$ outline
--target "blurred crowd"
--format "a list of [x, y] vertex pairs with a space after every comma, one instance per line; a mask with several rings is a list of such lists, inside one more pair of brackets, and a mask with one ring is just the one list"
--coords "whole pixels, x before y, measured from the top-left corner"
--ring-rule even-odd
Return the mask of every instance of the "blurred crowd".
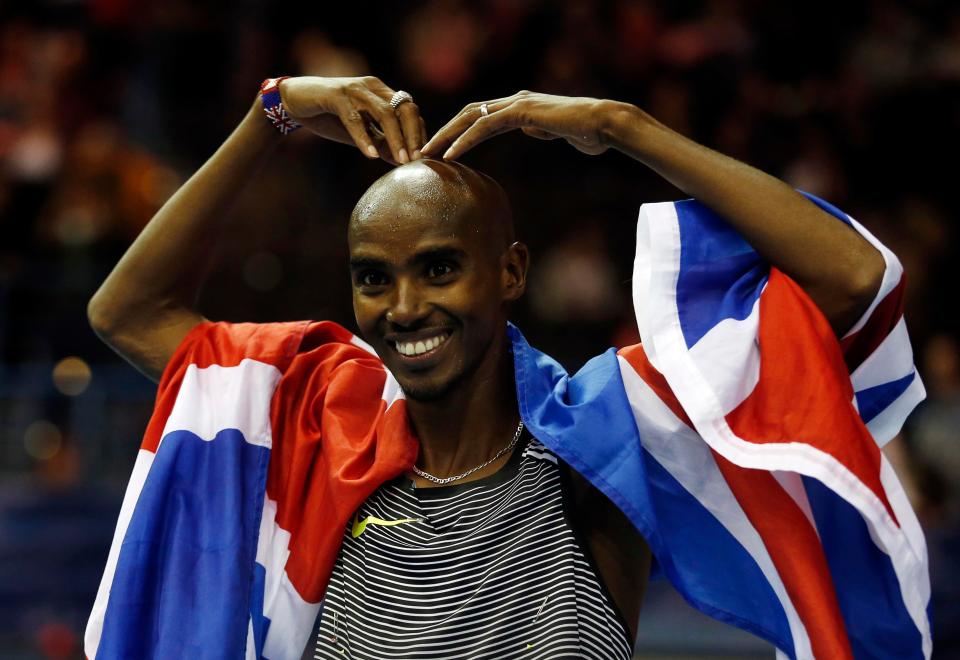
[[[100, 575], [125, 483], [152, 405], [153, 385], [103, 347], [86, 325], [85, 304], [126, 247], [166, 198], [210, 155], [248, 108], [263, 77], [285, 74], [340, 76], [372, 74], [413, 94], [434, 131], [466, 103], [505, 96], [522, 88], [559, 94], [605, 97], [636, 103], [663, 122], [701, 142], [773, 173], [796, 187], [827, 199], [857, 218], [899, 255], [909, 276], [907, 317], [929, 397], [890, 450], [928, 533], [934, 582], [935, 639], [944, 651], [960, 647], [960, 317], [952, 291], [959, 271], [954, 156], [960, 152], [960, 4], [943, 0], [770, 3], [757, 0], [645, 1], [442, 0], [303, 7], [260, 0], [226, 3], [198, 0], [43, 0], [0, 8], [0, 618], [0, 653], [7, 657], [79, 658], [79, 639]], [[679, 197], [669, 184], [617, 153], [591, 159], [563, 146], [509, 134], [481, 146], [464, 160], [501, 181], [514, 201], [521, 238], [534, 250], [534, 271], [529, 298], [515, 313], [529, 338], [573, 369], [608, 346], [637, 341], [629, 300], [633, 223], [639, 203]], [[290, 137], [251, 185], [238, 193], [233, 228], [225, 237], [200, 306], [207, 316], [234, 320], [329, 318], [353, 327], [345, 254], [345, 219], [358, 196], [385, 168], [343, 145], [325, 144], [302, 131]]]

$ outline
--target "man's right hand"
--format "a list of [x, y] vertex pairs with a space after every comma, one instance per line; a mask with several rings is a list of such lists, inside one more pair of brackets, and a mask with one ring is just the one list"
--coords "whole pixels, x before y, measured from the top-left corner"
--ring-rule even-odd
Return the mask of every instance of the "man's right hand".
[[[149, 377], [158, 380], [173, 353], [190, 329], [205, 319], [193, 306], [212, 259], [213, 248], [229, 216], [228, 209], [282, 136], [265, 118], [259, 98], [250, 107], [244, 119], [213, 156], [166, 202], [132, 245], [91, 300], [88, 309], [91, 325], [101, 338]], [[348, 78], [300, 77], [284, 79], [280, 85], [280, 95], [288, 114], [310, 130], [328, 139], [356, 145], [369, 158], [381, 157], [396, 165], [418, 158], [426, 137], [417, 106], [411, 101], [402, 102], [395, 110], [389, 103], [395, 92], [374, 77]]]
[[395, 92], [376, 77], [329, 78], [306, 76], [286, 79], [280, 83], [279, 90], [284, 106], [291, 117], [313, 132], [325, 138], [347, 144], [354, 144], [369, 158], [381, 157], [394, 164], [401, 164], [420, 158], [420, 151], [426, 140], [426, 130], [417, 105], [412, 101], [404, 101], [395, 110], [389, 103]]

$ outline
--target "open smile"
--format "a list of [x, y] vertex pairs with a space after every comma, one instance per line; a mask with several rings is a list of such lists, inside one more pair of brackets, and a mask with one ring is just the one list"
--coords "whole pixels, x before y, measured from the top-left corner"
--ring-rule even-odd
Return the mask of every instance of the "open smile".
[[437, 355], [453, 332], [445, 329], [418, 333], [414, 336], [402, 336], [388, 341], [404, 362], [413, 363], [425, 361]]

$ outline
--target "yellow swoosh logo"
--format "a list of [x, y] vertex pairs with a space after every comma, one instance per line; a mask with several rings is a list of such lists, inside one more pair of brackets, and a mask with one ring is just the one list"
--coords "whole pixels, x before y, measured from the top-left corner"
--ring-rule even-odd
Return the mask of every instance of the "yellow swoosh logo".
[[359, 520], [359, 515], [355, 514], [353, 520], [351, 533], [353, 538], [359, 537], [365, 530], [368, 524], [377, 525], [390, 526], [414, 522], [422, 522], [423, 519], [417, 518], [407, 518], [392, 520], [385, 520], [373, 516], [369, 516], [362, 521]]

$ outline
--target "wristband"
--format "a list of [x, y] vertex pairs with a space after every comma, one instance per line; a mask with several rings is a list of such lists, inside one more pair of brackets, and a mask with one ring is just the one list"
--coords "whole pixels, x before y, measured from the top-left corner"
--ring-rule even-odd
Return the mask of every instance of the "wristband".
[[277, 78], [269, 78], [263, 81], [260, 88], [260, 96], [266, 117], [284, 136], [302, 126], [287, 113], [283, 105], [279, 90], [279, 83], [290, 76], [285, 76]]

